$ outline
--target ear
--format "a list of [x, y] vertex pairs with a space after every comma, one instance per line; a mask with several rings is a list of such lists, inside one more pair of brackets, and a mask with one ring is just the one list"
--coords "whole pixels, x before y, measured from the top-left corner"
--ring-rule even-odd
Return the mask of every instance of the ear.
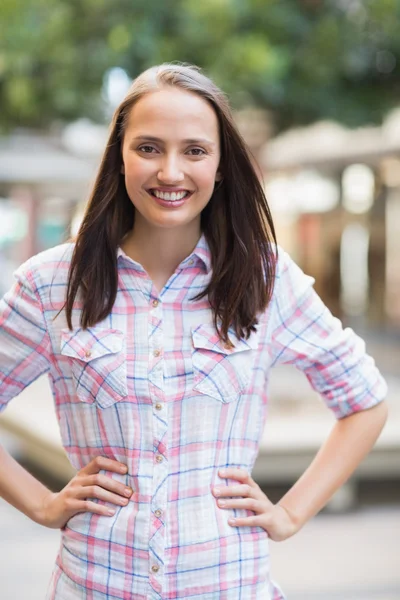
[[120, 173], [125, 174], [125, 168], [123, 163], [122, 163], [120, 171]]
[[223, 176], [221, 172], [219, 171], [217, 171], [215, 179], [216, 183], [217, 182], [221, 181], [223, 178]]

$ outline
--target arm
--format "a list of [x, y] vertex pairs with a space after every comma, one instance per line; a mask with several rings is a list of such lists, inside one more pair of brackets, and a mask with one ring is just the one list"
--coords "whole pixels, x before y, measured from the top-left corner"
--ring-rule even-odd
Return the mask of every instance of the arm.
[[82, 469], [71, 480], [59, 493], [53, 493], [32, 476], [23, 468], [0, 446], [0, 496], [30, 518], [38, 523], [51, 528], [62, 528], [70, 518], [80, 512], [90, 512], [104, 516], [113, 516], [116, 508], [95, 502], [88, 498], [94, 498], [113, 505], [126, 506], [132, 493], [132, 489], [127, 487], [121, 482], [101, 473], [103, 469], [123, 476], [127, 471], [126, 465], [114, 460], [98, 456]]
[[4, 448], [0, 445], [0, 496], [34, 521], [40, 522], [40, 508], [46, 495], [51, 492], [23, 468], [17, 461], [12, 458]]
[[[132, 492], [121, 482], [101, 472], [110, 471], [123, 476], [127, 471], [127, 466], [104, 457], [97, 457], [77, 473], [62, 491], [54, 494], [44, 486], [24, 469], [0, 446], [0, 495], [8, 502], [38, 523], [54, 528], [63, 527], [69, 518], [79, 512], [87, 511], [106, 516], [114, 514], [115, 508], [91, 500], [91, 498], [123, 506], [127, 504]], [[8, 402], [41, 375], [49, 371], [51, 364], [51, 345], [44, 318], [44, 312], [33, 273], [29, 270], [30, 260], [15, 273], [17, 281], [11, 289], [0, 301], [0, 411], [5, 408]]]
[[[33, 275], [29, 267], [31, 261], [27, 261], [15, 273], [16, 282], [0, 301], [0, 411], [6, 408], [8, 402], [41, 375], [49, 371], [51, 362], [50, 353], [50, 341], [45, 324], [41, 302], [35, 284]], [[49, 490], [27, 472], [0, 445], [0, 496], [34, 520], [38, 522], [38, 507]]]
[[365, 342], [350, 329], [343, 329], [340, 321], [333, 316], [312, 288], [314, 280], [303, 273], [285, 252], [281, 251], [274, 297], [274, 305], [268, 341], [268, 360], [272, 359], [271, 364], [292, 364], [305, 373], [312, 386], [338, 419], [329, 436], [306, 471], [276, 506], [274, 506], [245, 470], [228, 468], [222, 476], [239, 480], [243, 484], [235, 487], [223, 487], [221, 495], [246, 496], [244, 501], [228, 501], [223, 508], [245, 508], [255, 512], [256, 516], [236, 519], [234, 526], [262, 526], [273, 540], [280, 541], [290, 537], [324, 506], [341, 485], [348, 479], [373, 446], [383, 427], [387, 416], [387, 407], [384, 401], [387, 387], [372, 358], [365, 352]]
[[387, 417], [387, 405], [383, 401], [387, 391], [386, 383], [379, 372], [372, 357], [367, 354], [364, 341], [349, 328], [344, 329], [339, 320], [332, 315], [313, 289], [313, 279], [305, 275], [286, 253], [282, 251], [279, 282], [277, 286], [275, 319], [272, 340], [277, 363], [292, 364], [304, 372], [312, 386], [335, 415], [337, 421], [330, 434], [305, 472], [279, 502], [280, 510], [285, 509], [296, 530], [320, 510], [338, 489], [351, 475], [373, 446], [383, 427]]
[[300, 529], [307, 521], [323, 508], [340, 486], [349, 478], [360, 463], [372, 448], [380, 434], [386, 421], [388, 412], [386, 403], [382, 402], [372, 408], [354, 414], [336, 422], [329, 436], [306, 471], [280, 501], [278, 505], [284, 508], [291, 518], [296, 530]]

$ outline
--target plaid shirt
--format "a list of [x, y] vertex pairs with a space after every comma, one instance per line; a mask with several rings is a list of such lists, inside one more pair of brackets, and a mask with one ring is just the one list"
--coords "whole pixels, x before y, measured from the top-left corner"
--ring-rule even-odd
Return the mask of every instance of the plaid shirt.
[[73, 331], [68, 330], [63, 312], [54, 319], [64, 302], [73, 244], [64, 244], [43, 252], [27, 261], [16, 271], [16, 283], [0, 302], [0, 402], [3, 406], [38, 377], [48, 372], [65, 451], [77, 471], [99, 454], [128, 464], [128, 475], [105, 473], [132, 487], [134, 492], [127, 507], [118, 507], [112, 518], [82, 512], [71, 518], [62, 531], [61, 545], [47, 596], [49, 600], [101, 599], [172, 600], [177, 598], [199, 600], [277, 600], [285, 597], [270, 577], [268, 534], [260, 527], [232, 527], [227, 523], [230, 516], [247, 516], [252, 511], [218, 508], [211, 488], [234, 483], [218, 476], [219, 467], [234, 466], [252, 471], [267, 416], [269, 369], [279, 363], [290, 363], [302, 370], [338, 419], [373, 406], [384, 398], [387, 386], [365, 350], [364, 342], [332, 316], [312, 288], [314, 280], [303, 273], [284, 251], [280, 249], [274, 296], [249, 340], [239, 340], [231, 333], [234, 348], [227, 348], [217, 337], [208, 300], [191, 300], [207, 283], [211, 275], [211, 256], [203, 235], [191, 255], [184, 259], [159, 294], [143, 267], [118, 250], [119, 291], [110, 316], [85, 331], [79, 325], [81, 306], [78, 297], [73, 313]]

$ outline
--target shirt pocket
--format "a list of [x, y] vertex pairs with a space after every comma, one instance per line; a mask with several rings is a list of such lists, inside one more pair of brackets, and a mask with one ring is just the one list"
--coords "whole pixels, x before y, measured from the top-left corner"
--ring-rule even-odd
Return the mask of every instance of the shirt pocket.
[[254, 352], [258, 346], [258, 337], [257, 332], [253, 333], [248, 340], [237, 338], [233, 331], [228, 330], [228, 335], [234, 346], [230, 347], [224, 344], [213, 325], [203, 324], [192, 329], [192, 341], [193, 345], [192, 358], [194, 380], [193, 385], [193, 390], [214, 398], [225, 403], [235, 401], [249, 385], [254, 361]]
[[61, 332], [61, 344], [60, 351], [62, 355], [67, 356], [70, 362], [72, 375], [76, 390], [77, 397], [84, 403], [96, 403], [102, 408], [107, 408], [128, 395], [127, 382], [126, 355], [124, 345], [124, 333], [116, 329], [80, 328], [72, 331], [64, 328]]

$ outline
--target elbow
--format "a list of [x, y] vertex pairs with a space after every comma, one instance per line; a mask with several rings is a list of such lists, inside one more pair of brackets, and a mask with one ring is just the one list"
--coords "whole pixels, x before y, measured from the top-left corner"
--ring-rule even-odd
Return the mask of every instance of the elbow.
[[379, 415], [383, 422], [384, 423], [386, 422], [389, 413], [388, 404], [386, 400], [383, 400], [369, 410], [373, 410], [376, 414], [377, 415]]
[[388, 404], [386, 400], [381, 401], [376, 407], [376, 409], [379, 409], [379, 413], [381, 417], [382, 421], [382, 427], [384, 426], [388, 418], [389, 414], [389, 409]]
[[385, 425], [389, 415], [388, 405], [386, 400], [383, 400], [369, 408], [362, 409], [351, 414], [344, 418], [343, 421], [353, 422], [356, 421], [363, 424], [362, 427], [370, 431], [375, 431], [376, 438], [377, 436], [378, 438]]
[[385, 425], [387, 421], [389, 414], [389, 409], [387, 401], [383, 400], [376, 405], [365, 411], [373, 417], [373, 422], [377, 430], [378, 437], [379, 436]]

